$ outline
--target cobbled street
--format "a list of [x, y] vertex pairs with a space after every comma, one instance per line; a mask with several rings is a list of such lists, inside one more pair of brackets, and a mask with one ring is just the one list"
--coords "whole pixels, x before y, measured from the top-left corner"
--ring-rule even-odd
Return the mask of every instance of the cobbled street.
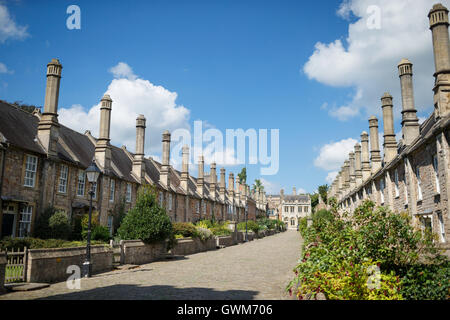
[[292, 270], [300, 257], [301, 239], [298, 232], [288, 231], [283, 233], [246, 243], [217, 250], [187, 256], [177, 259], [161, 261], [143, 265], [131, 270], [118, 270], [96, 275], [89, 279], [81, 279], [81, 289], [68, 289], [66, 282], [56, 283], [45, 289], [25, 292], [14, 292], [0, 296], [0, 300], [15, 299], [129, 299], [134, 300], [155, 299], [166, 300], [187, 299], [211, 299], [215, 300], [230, 299], [242, 299], [246, 300], [257, 299], [290, 299], [289, 295], [285, 293], [286, 284], [294, 277]]

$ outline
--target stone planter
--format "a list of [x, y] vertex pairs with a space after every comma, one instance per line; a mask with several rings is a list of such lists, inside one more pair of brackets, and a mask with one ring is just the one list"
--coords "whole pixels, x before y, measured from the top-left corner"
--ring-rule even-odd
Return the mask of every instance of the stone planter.
[[[237, 243], [239, 241], [239, 238], [237, 239], [238, 241], [235, 241], [234, 240], [232, 236], [217, 236], [216, 239], [216, 247], [226, 246], [225, 247], [236, 245]], [[239, 234], [238, 236], [239, 237]]]
[[140, 240], [121, 240], [120, 244], [122, 248], [121, 263], [124, 264], [133, 264], [135, 265], [144, 264], [159, 260], [167, 253], [167, 241], [151, 244], [146, 244]]
[[177, 240], [177, 244], [175, 246], [171, 251], [173, 255], [188, 255], [197, 253], [216, 249], [216, 240], [214, 237], [202, 242], [200, 239], [184, 238]]
[[[77, 247], [73, 248], [38, 249], [32, 249], [28, 251], [27, 276], [27, 282], [42, 283], [49, 283], [63, 281], [67, 279], [70, 275], [67, 271], [68, 266], [77, 265], [82, 269], [82, 265], [86, 257], [86, 247]], [[97, 273], [112, 270], [113, 262], [113, 250], [103, 245], [91, 246], [91, 252], [92, 272]]]
[[7, 262], [6, 255], [4, 252], [0, 252], [0, 294], [3, 294], [5, 291], [4, 285], [5, 281], [6, 266]]

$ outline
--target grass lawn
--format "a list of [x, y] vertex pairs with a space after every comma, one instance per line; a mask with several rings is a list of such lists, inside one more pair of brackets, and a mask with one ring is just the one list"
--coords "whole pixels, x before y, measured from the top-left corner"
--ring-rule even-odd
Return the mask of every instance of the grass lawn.
[[[5, 275], [6, 276], [5, 281], [6, 283], [19, 282], [21, 281], [19, 280], [13, 280], [20, 278], [23, 274], [23, 266], [6, 266], [6, 270]], [[10, 277], [14, 278], [8, 280], [8, 278], [12, 278]]]

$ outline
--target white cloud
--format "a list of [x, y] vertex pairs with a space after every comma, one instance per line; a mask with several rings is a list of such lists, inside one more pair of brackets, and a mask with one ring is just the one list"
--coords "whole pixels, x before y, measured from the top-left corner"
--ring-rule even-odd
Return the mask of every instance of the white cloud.
[[[414, 76], [416, 107], [420, 112], [432, 107], [432, 95], [434, 64], [431, 34], [427, 16], [433, 3], [428, 0], [404, 0], [400, 1], [382, 0], [344, 0], [338, 11], [338, 15], [345, 19], [354, 16], [353, 23], [349, 23], [347, 39], [343, 40], [338, 39], [328, 44], [319, 42], [315, 46], [315, 50], [302, 69], [308, 77], [328, 86], [354, 88], [356, 92], [351, 99], [343, 105], [329, 110], [330, 115], [344, 121], [356, 116], [360, 115], [365, 117], [372, 114], [381, 114], [380, 99], [384, 92], [389, 91], [394, 97], [396, 117], [400, 117], [401, 103], [401, 95], [397, 67], [398, 62], [403, 58], [409, 58], [414, 65]], [[367, 9], [374, 4], [381, 9], [381, 29], [368, 29], [367, 24], [369, 16]], [[443, 4], [448, 6], [450, 0], [443, 0]], [[328, 101], [332, 105], [336, 102]]]
[[[132, 153], [135, 149], [136, 131], [135, 127], [137, 115], [142, 114], [147, 118], [145, 146], [146, 154], [159, 154], [161, 150], [161, 135], [164, 130], [172, 131], [179, 128], [189, 128], [188, 120], [191, 112], [183, 106], [176, 103], [177, 93], [168, 90], [161, 86], [154, 85], [150, 81], [138, 78], [133, 79], [132, 74], [123, 74], [128, 78], [113, 79], [109, 85], [106, 93], [110, 95], [113, 101], [111, 119], [111, 143], [118, 146], [125, 145]], [[91, 130], [93, 136], [98, 136], [100, 112], [100, 103], [92, 107], [87, 111], [80, 105], [74, 105], [67, 109], [61, 108], [59, 114], [59, 119], [62, 124], [79, 131]], [[118, 69], [125, 70], [132, 70], [122, 66]]]
[[319, 168], [323, 169], [327, 171], [332, 171], [339, 170], [340, 168], [348, 157], [349, 153], [353, 151], [355, 145], [358, 141], [352, 138], [348, 138], [337, 142], [332, 142], [321, 147], [320, 152], [318, 156], [314, 161], [314, 165]]
[[8, 69], [6, 65], [0, 62], [0, 74], [4, 73], [5, 74], [12, 74], [13, 72], [13, 71]]
[[329, 172], [325, 180], [326, 180], [326, 182], [330, 185], [331, 185], [337, 176], [339, 172], [337, 171], [331, 171], [333, 172]]
[[127, 64], [123, 62], [119, 62], [116, 66], [111, 67], [108, 71], [113, 74], [114, 77], [118, 79], [127, 78], [125, 79], [133, 80], [137, 79], [137, 77], [134, 73], [131, 67]]
[[8, 8], [4, 5], [0, 4], [0, 43], [4, 43], [7, 39], [23, 39], [29, 36], [27, 32], [27, 26], [20, 26], [16, 24], [14, 20], [9, 13]]
[[279, 194], [281, 189], [282, 189], [280, 184], [277, 182], [272, 182], [267, 180], [263, 178], [260, 178], [260, 180], [262, 184], [264, 187], [264, 189], [268, 195], [273, 194]]

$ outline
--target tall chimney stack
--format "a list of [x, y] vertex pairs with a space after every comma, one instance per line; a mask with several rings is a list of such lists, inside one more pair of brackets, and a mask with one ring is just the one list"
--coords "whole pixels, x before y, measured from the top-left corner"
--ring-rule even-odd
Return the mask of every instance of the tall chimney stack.
[[384, 161], [386, 164], [393, 160], [398, 154], [397, 148], [397, 144], [395, 136], [394, 128], [393, 105], [392, 97], [389, 93], [385, 93], [381, 99], [382, 105], [383, 116], [384, 134]]
[[369, 147], [369, 136], [367, 132], [363, 131], [361, 135], [362, 163], [362, 177], [363, 181], [365, 181], [370, 178], [371, 172], [370, 162]]
[[210, 166], [210, 177], [211, 175], [210, 184], [210, 190], [213, 198], [215, 199], [216, 195], [217, 185], [217, 177], [216, 168], [216, 164], [214, 161]]
[[103, 169], [107, 174], [111, 169], [111, 158], [110, 135], [111, 112], [112, 108], [112, 100], [108, 94], [105, 94], [101, 100], [100, 115], [100, 122], [99, 137], [96, 144], [95, 149], [95, 156], [96, 162], [102, 170]]
[[363, 180], [362, 169], [361, 150], [361, 146], [358, 142], [355, 146], [355, 172], [356, 186], [358, 187], [362, 184]]
[[435, 116], [437, 119], [445, 116], [450, 113], [450, 106], [448, 100], [448, 93], [450, 90], [450, 55], [449, 34], [448, 29], [449, 23], [448, 14], [449, 10], [440, 3], [434, 5], [430, 11], [428, 16], [432, 33], [435, 67], [435, 81], [434, 94]]
[[344, 182], [343, 186], [344, 190], [344, 195], [346, 195], [350, 190], [350, 161], [348, 160], [347, 159], [344, 163]]
[[136, 152], [133, 161], [133, 165], [132, 170], [138, 179], [140, 183], [143, 183], [145, 175], [144, 151], [145, 141], [145, 136], [146, 120], [144, 115], [139, 115], [136, 120]]
[[381, 157], [379, 147], [378, 125], [378, 119], [374, 116], [372, 116], [369, 120], [370, 136], [371, 156], [371, 160], [372, 168], [371, 166], [372, 174], [373, 174], [377, 172], [381, 167]]
[[349, 155], [349, 165], [350, 183], [350, 190], [353, 190], [356, 186], [356, 180], [355, 161], [355, 154], [354, 152], [350, 152]]
[[420, 128], [418, 119], [416, 113], [414, 98], [413, 87], [413, 64], [407, 59], [402, 59], [398, 65], [398, 69], [400, 80], [401, 85], [402, 101], [402, 125], [403, 145], [409, 146], [419, 135]]
[[57, 143], [59, 135], [58, 110], [58, 104], [60, 84], [62, 70], [62, 66], [58, 59], [52, 59], [50, 63], [47, 66], [47, 78], [44, 111], [38, 125], [38, 138], [49, 157], [57, 157]]
[[225, 180], [226, 172], [225, 168], [221, 168], [220, 171], [220, 197], [223, 203], [225, 201], [225, 197], [226, 185]]
[[160, 175], [160, 182], [168, 188], [170, 188], [170, 177], [169, 173], [170, 169], [170, 148], [171, 136], [170, 132], [166, 130], [162, 135], [162, 146], [163, 148], [162, 163]]
[[294, 197], [296, 194], [297, 196], [296, 187], [293, 187], [293, 193]]
[[200, 157], [199, 155], [198, 166], [198, 172], [197, 187], [197, 191], [203, 198], [204, 190], [204, 157], [202, 154]]
[[181, 187], [187, 194], [188, 192], [189, 170], [189, 147], [188, 145], [184, 145], [182, 149], [182, 170], [180, 180]]

